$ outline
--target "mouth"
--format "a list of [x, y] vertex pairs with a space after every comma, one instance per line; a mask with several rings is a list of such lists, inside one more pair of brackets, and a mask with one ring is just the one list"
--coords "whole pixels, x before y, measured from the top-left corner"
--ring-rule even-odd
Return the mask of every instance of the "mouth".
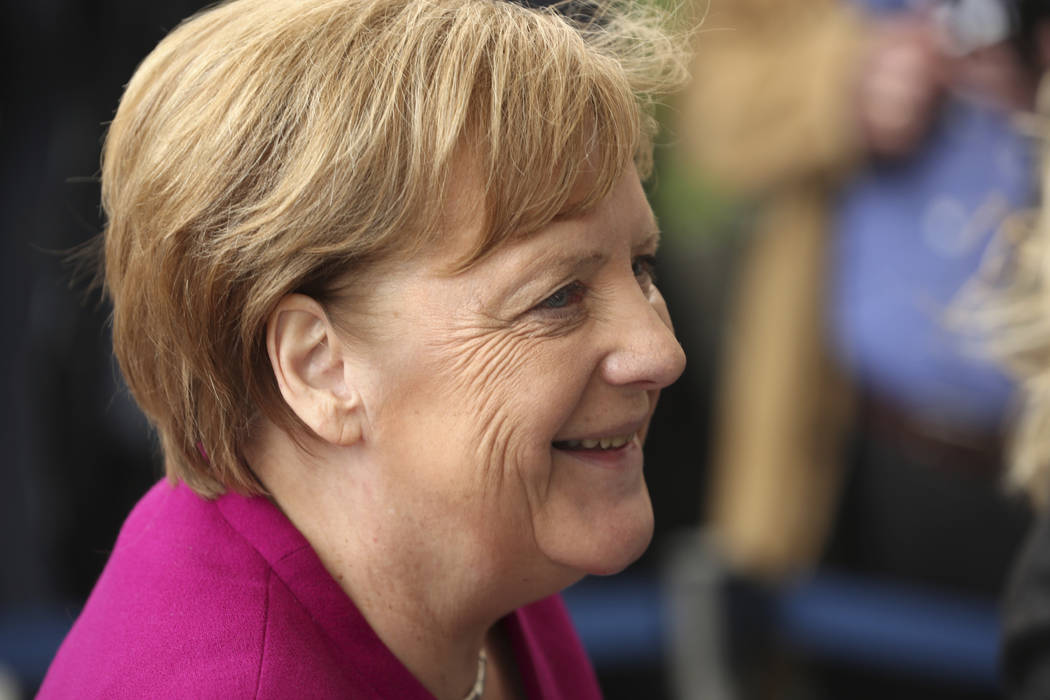
[[635, 440], [638, 434], [638, 430], [629, 434], [595, 438], [562, 440], [552, 442], [552, 446], [556, 449], [571, 451], [613, 451], [621, 449]]

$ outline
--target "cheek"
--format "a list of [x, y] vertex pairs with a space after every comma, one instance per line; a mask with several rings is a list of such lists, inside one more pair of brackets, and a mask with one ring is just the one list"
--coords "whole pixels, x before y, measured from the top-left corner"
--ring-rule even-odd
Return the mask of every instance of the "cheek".
[[[485, 470], [485, 480], [491, 484], [510, 478], [522, 478], [540, 462], [545, 466], [549, 459], [549, 444], [570, 409], [564, 397], [572, 393], [558, 377], [557, 351], [551, 346], [560, 344], [548, 338], [504, 330], [461, 329], [447, 335], [448, 339], [438, 356], [442, 359], [433, 370], [460, 413], [460, 420], [469, 426], [471, 449], [470, 459], [475, 467]], [[558, 391], [551, 392], [551, 385], [558, 387]]]

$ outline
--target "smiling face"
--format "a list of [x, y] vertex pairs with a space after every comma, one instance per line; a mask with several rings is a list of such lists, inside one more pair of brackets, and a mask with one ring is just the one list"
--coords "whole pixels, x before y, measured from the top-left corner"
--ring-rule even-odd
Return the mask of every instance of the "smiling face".
[[682, 373], [685, 358], [672, 332], [666, 306], [650, 275], [659, 235], [636, 174], [631, 168], [605, 200], [582, 217], [556, 221], [532, 237], [508, 243], [465, 272], [450, 276], [446, 269], [470, 247], [479, 223], [434, 257], [383, 277], [372, 291], [368, 353], [373, 371], [362, 396], [367, 420], [362, 442], [383, 473], [382, 498], [408, 533], [420, 533], [420, 551], [435, 548], [475, 563], [529, 576], [553, 572], [568, 579], [583, 573], [611, 573], [623, 568], [643, 552], [651, 537], [654, 518], [643, 474], [642, 444], [660, 391]]

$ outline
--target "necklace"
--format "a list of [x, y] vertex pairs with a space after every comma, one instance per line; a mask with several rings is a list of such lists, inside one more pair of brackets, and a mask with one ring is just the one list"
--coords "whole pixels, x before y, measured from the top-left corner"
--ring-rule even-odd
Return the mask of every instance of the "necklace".
[[464, 700], [480, 700], [483, 696], [486, 678], [487, 655], [484, 649], [479, 652], [478, 659], [478, 668], [475, 682], [472, 688], [464, 698]]

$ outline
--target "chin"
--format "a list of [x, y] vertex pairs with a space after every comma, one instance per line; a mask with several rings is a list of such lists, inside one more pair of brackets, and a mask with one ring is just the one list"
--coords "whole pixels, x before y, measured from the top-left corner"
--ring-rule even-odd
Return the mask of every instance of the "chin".
[[622, 571], [637, 560], [647, 550], [653, 535], [653, 520], [651, 514], [646, 524], [638, 524], [633, 532], [625, 533], [621, 541], [611, 546], [608, 552], [586, 570], [587, 574], [602, 576], [612, 575]]
[[604, 576], [619, 573], [639, 558], [647, 549], [652, 539], [654, 528], [654, 518], [650, 500], [646, 491], [643, 498], [639, 498], [627, 508], [621, 507], [602, 521], [602, 527], [597, 531], [592, 530], [587, 536], [590, 541], [586, 544], [585, 551], [578, 552], [579, 557], [574, 566], [585, 574]]

